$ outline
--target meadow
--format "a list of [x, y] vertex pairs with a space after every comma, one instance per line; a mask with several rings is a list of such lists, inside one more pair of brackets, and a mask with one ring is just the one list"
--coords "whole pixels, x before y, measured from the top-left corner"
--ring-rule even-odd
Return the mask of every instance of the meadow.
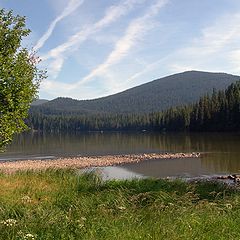
[[199, 181], [185, 182], [180, 180], [154, 179], [138, 179], [119, 181], [120, 180], [103, 181], [97, 173], [90, 173], [81, 175], [75, 170], [49, 170], [38, 171], [23, 171], [10, 174], [1, 173], [0, 178], [0, 239], [40, 239], [44, 240], [63, 239], [150, 239], [240, 239], [240, 194], [238, 186], [232, 187], [215, 181]]

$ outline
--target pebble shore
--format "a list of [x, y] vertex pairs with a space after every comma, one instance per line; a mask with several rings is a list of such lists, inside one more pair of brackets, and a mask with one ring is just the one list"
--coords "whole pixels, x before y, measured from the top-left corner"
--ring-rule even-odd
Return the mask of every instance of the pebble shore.
[[61, 169], [68, 168], [75, 169], [73, 168], [79, 169], [93, 167], [108, 166], [117, 165], [125, 163], [134, 163], [147, 160], [168, 159], [191, 158], [195, 158], [200, 157], [200, 153], [165, 153], [159, 154], [154, 153], [150, 154], [141, 154], [119, 155], [96, 156], [86, 157], [77, 157], [61, 158], [49, 160], [28, 160], [9, 162], [0, 162], [0, 171], [4, 172], [11, 173], [18, 171], [31, 170], [42, 170], [51, 168], [54, 169]]

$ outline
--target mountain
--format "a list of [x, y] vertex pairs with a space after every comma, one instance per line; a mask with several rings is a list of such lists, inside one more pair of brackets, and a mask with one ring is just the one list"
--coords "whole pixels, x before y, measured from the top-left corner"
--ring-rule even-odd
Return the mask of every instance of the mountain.
[[36, 106], [40, 105], [44, 103], [46, 103], [50, 100], [42, 99], [38, 99], [34, 101], [31, 103], [31, 106]]
[[33, 106], [31, 110], [40, 111], [45, 114], [60, 114], [64, 112], [70, 113], [81, 114], [108, 113], [145, 113], [161, 111], [173, 106], [177, 106], [185, 104], [193, 103], [199, 100], [200, 97], [206, 94], [210, 94], [214, 89], [219, 90], [224, 90], [232, 83], [240, 79], [239, 76], [223, 73], [215, 73], [195, 71], [189, 71], [180, 73], [161, 78], [150, 82], [127, 90], [116, 94], [101, 98], [90, 100], [76, 100], [69, 98], [58, 98], [38, 106]]

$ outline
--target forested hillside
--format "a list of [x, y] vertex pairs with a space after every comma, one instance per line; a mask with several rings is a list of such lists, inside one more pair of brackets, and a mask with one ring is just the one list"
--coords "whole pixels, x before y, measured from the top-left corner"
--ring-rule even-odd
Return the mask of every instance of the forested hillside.
[[194, 104], [185, 105], [180, 107], [173, 107], [167, 110], [160, 112], [140, 114], [133, 113], [131, 114], [106, 114], [84, 115], [51, 115], [31, 113], [28, 122], [29, 126], [34, 130], [51, 131], [74, 131], [125, 130], [139, 130], [162, 131], [240, 131], [240, 81], [232, 84], [225, 90], [215, 91], [214, 89], [211, 95], [205, 95], [198, 101]]
[[37, 106], [48, 102], [50, 100], [42, 99], [38, 99], [34, 101], [31, 103], [31, 106]]
[[100, 113], [103, 114], [112, 114], [119, 113], [123, 114], [128, 113], [137, 113], [135, 114], [156, 112], [168, 109], [168, 108], [192, 103], [196, 102], [202, 95], [212, 92], [213, 88], [217, 90], [224, 90], [232, 83], [237, 81], [240, 77], [223, 73], [211, 73], [194, 71], [190, 71], [173, 75], [159, 79], [111, 96], [92, 100], [75, 100], [68, 98], [59, 98], [37, 106], [32, 106], [31, 111], [32, 112], [40, 113], [48, 115], [59, 115], [66, 114], [77, 115], [81, 114], [88, 115], [92, 115]]

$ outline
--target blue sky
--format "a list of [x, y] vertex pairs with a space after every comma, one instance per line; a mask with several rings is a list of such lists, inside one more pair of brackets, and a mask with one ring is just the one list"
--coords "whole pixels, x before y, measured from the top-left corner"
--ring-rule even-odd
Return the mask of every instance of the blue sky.
[[39, 93], [40, 98], [52, 99], [59, 96], [70, 97], [77, 99], [90, 99], [110, 95], [170, 74], [190, 70], [197, 70], [217, 72], [225, 72], [240, 75], [240, 0], [234, 0], [97, 0], [43, 0], [39, 1], [27, 0], [0, 0], [0, 7], [8, 9], [13, 9], [15, 14], [26, 15], [27, 25], [32, 31], [31, 35], [23, 41], [25, 46], [35, 49], [42, 60], [40, 68], [46, 68], [48, 72], [48, 78], [42, 82]]

